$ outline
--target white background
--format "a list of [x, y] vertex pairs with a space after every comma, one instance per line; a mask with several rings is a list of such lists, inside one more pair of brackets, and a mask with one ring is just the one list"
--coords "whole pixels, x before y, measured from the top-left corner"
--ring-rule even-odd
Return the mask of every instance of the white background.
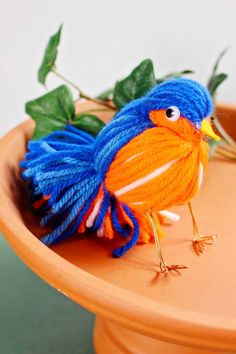
[[[129, 0], [110, 1], [106, 0], [95, 1], [49, 0], [0, 0], [0, 134], [4, 133], [25, 118], [24, 103], [44, 93], [44, 88], [36, 81], [37, 71], [45, 46], [50, 35], [56, 32], [59, 26], [63, 21], [64, 25], [58, 63], [59, 69], [62, 73], [75, 81], [89, 94], [94, 94], [113, 85], [116, 80], [124, 76], [143, 59], [149, 57], [154, 60], [157, 76], [161, 75], [174, 70], [193, 69], [196, 73], [193, 77], [204, 83], [209, 75], [212, 65], [220, 51], [228, 46], [232, 47], [222, 62], [221, 69], [229, 74], [229, 79], [221, 88], [219, 94], [220, 100], [236, 103], [236, 1], [232, 0], [180, 0], [176, 1], [162, 0], [133, 1]], [[49, 89], [59, 84], [58, 80], [50, 77], [48, 81]]]

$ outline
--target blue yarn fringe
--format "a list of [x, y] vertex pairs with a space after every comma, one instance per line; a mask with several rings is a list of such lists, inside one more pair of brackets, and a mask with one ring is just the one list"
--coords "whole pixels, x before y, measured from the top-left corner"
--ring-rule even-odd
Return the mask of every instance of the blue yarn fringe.
[[[41, 239], [45, 245], [52, 245], [68, 238], [75, 233], [82, 222], [92, 203], [96, 197], [103, 181], [102, 174], [97, 173], [96, 166], [93, 159], [96, 140], [90, 135], [75, 128], [68, 125], [65, 131], [61, 131], [55, 132], [37, 141], [30, 141], [28, 145], [28, 151], [25, 155], [25, 160], [19, 163], [23, 170], [22, 175], [23, 179], [28, 182], [30, 195], [33, 202], [45, 197], [50, 196], [45, 202], [41, 208], [45, 214], [41, 221], [41, 226], [51, 225], [53, 231]], [[114, 197], [103, 186], [103, 199], [99, 211], [91, 231], [97, 231], [102, 225], [107, 212], [110, 206], [111, 214], [111, 218], [114, 229], [124, 237], [130, 236], [130, 240], [123, 246], [113, 251], [113, 257], [120, 257], [137, 242], [138, 238], [139, 230], [137, 222], [132, 212], [124, 204], [123, 209], [130, 218], [133, 224], [133, 231], [126, 225], [121, 225], [118, 219], [117, 210], [117, 203]], [[112, 151], [105, 150], [112, 156]]]

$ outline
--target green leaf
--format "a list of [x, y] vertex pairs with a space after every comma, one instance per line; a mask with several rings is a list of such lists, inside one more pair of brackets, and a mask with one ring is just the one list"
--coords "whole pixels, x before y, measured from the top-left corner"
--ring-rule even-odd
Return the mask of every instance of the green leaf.
[[215, 65], [214, 65], [212, 73], [213, 75], [216, 74], [217, 71], [220, 63], [222, 59], [229, 49], [230, 48], [225, 48], [220, 54], [217, 59]]
[[26, 112], [35, 120], [36, 124], [35, 130], [33, 134], [33, 139], [38, 139], [49, 134], [50, 133], [57, 130], [63, 130], [68, 122], [72, 122], [75, 114], [74, 103], [72, 94], [68, 87], [63, 85], [56, 89], [37, 99], [27, 102], [25, 108]]
[[220, 73], [220, 74], [215, 75], [209, 82], [207, 86], [210, 93], [213, 97], [216, 93], [217, 89], [221, 84], [222, 83], [228, 78], [228, 75], [224, 73]]
[[155, 78], [153, 64], [150, 59], [146, 59], [134, 69], [129, 76], [122, 80], [117, 82], [115, 86], [114, 92], [114, 96], [113, 101], [117, 108], [119, 109], [132, 100], [141, 97], [157, 83]]
[[58, 31], [52, 36], [50, 38], [45, 51], [42, 63], [38, 71], [38, 81], [44, 85], [48, 74], [53, 68], [55, 65], [55, 63], [57, 56], [58, 51], [57, 48], [60, 42], [61, 32], [62, 28], [62, 24]]
[[223, 50], [218, 57], [214, 66], [210, 77], [207, 84], [208, 89], [210, 93], [213, 97], [216, 95], [217, 88], [227, 79], [228, 75], [224, 73], [217, 74], [217, 71], [220, 63], [223, 57], [226, 53], [228, 50], [228, 48], [227, 48]]
[[161, 78], [157, 79], [157, 82], [160, 83], [168, 80], [173, 79], [179, 78], [185, 75], [192, 74], [194, 73], [194, 71], [187, 69], [185, 70], [180, 71], [176, 72], [173, 72], [166, 75]]
[[114, 88], [109, 88], [111, 89], [108, 89], [103, 92], [96, 97], [96, 98], [100, 100], [107, 101], [111, 99], [112, 99], [114, 91]]
[[89, 133], [94, 136], [97, 136], [100, 131], [102, 130], [105, 125], [105, 123], [99, 119], [96, 115], [86, 113], [82, 113], [78, 115], [77, 114], [73, 122], [73, 125], [77, 127], [77, 128], [85, 131]]

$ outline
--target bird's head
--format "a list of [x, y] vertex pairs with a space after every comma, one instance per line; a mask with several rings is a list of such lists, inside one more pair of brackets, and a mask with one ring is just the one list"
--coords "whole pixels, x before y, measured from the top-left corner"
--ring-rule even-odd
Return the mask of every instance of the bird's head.
[[167, 81], [155, 87], [145, 98], [145, 105], [148, 110], [149, 117], [155, 126], [168, 128], [178, 135], [182, 135], [189, 127], [195, 133], [199, 135], [204, 135], [214, 139], [215, 141], [219, 141], [221, 139], [213, 132], [211, 125], [211, 115], [213, 111], [213, 104], [212, 99], [207, 89], [195, 81], [181, 78]]

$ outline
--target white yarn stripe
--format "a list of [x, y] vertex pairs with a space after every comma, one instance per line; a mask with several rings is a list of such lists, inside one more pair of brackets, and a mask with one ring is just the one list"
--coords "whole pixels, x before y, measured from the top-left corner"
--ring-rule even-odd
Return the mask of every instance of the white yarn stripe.
[[158, 213], [164, 216], [173, 221], [178, 221], [180, 220], [180, 216], [178, 214], [171, 212], [167, 210], [161, 210], [163, 211], [159, 211]]
[[175, 159], [160, 167], [152, 172], [146, 176], [135, 181], [128, 185], [124, 187], [123, 187], [117, 191], [115, 193], [116, 196], [120, 196], [134, 189], [151, 180], [157, 177], [161, 174], [168, 170], [178, 159]]
[[145, 151], [143, 151], [138, 153], [134, 155], [133, 155], [123, 162], [126, 163], [131, 160], [135, 158], [140, 155], [144, 154]]
[[[97, 231], [97, 236], [101, 238], [102, 237], [104, 236], [104, 230], [105, 232], [104, 227], [104, 221], [101, 226]], [[111, 212], [111, 208], [109, 205], [108, 212], [109, 214]]]
[[130, 204], [135, 205], [141, 205], [145, 202], [141, 201], [137, 201], [139, 202], [133, 202]]
[[200, 188], [203, 180], [203, 165], [201, 161], [199, 168], [198, 184], [198, 190]]
[[100, 238], [104, 236], [104, 225], [102, 225], [97, 231], [97, 237], [101, 237]]
[[89, 216], [86, 222], [86, 227], [90, 228], [91, 227], [92, 227], [99, 210], [101, 203], [101, 199], [99, 199], [96, 203], [93, 209], [93, 210]]

